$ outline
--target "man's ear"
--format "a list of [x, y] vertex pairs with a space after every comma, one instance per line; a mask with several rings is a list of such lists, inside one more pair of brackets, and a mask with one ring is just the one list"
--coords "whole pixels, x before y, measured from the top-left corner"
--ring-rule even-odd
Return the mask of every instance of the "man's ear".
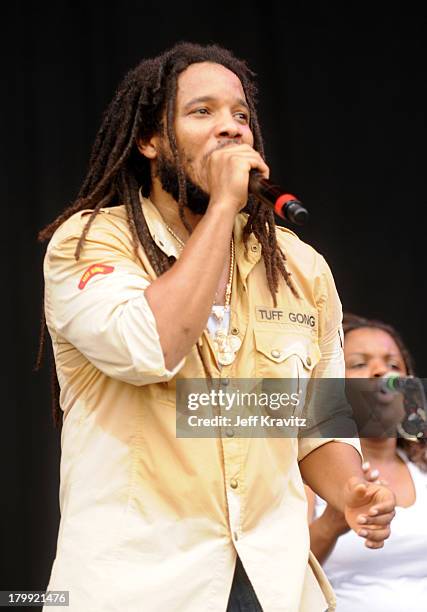
[[147, 140], [137, 139], [137, 145], [138, 149], [142, 155], [151, 160], [156, 159], [158, 154], [158, 136], [153, 136]]

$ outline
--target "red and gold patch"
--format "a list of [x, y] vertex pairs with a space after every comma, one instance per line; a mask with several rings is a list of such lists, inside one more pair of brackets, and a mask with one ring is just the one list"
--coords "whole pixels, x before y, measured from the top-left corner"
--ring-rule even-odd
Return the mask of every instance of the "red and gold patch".
[[81, 290], [84, 289], [89, 280], [94, 276], [98, 274], [108, 274], [114, 272], [114, 267], [102, 264], [93, 264], [84, 272], [77, 287]]

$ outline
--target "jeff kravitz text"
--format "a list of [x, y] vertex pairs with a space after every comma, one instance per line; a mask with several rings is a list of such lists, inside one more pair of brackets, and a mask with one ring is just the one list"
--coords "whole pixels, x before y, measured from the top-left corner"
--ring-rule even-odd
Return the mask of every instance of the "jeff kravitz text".
[[233, 419], [224, 415], [216, 415], [212, 417], [199, 417], [195, 415], [188, 416], [188, 424], [192, 427], [281, 427], [288, 427], [292, 428], [297, 427], [306, 427], [306, 418], [292, 416], [288, 418], [272, 417], [268, 415], [252, 415], [245, 417], [238, 415]]

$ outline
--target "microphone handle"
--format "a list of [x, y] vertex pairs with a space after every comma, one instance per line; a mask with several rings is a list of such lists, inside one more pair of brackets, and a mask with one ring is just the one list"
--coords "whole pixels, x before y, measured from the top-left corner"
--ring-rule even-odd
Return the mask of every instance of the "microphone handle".
[[281, 187], [273, 184], [269, 181], [261, 176], [259, 172], [253, 171], [250, 174], [248, 190], [253, 195], [262, 202], [273, 209], [278, 216], [297, 225], [303, 225], [308, 218], [308, 212], [297, 198], [291, 194], [285, 193]]

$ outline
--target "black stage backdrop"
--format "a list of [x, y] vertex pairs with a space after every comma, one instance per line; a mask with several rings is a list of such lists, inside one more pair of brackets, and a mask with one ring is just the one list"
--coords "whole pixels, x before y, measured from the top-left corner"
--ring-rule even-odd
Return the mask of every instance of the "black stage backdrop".
[[59, 1], [52, 5], [19, 3], [3, 12], [3, 93], [2, 134], [4, 146], [3, 173], [7, 183], [2, 199], [3, 233], [3, 355], [8, 367], [3, 384], [7, 391], [2, 411], [1, 478], [1, 543], [2, 561], [0, 589], [45, 589], [54, 555], [58, 522], [59, 439], [50, 422], [48, 370], [36, 375], [32, 371], [37, 347], [42, 288], [42, 247], [36, 243], [36, 233], [74, 198], [86, 169], [89, 151], [104, 109], [123, 74], [143, 57], [153, 56], [178, 41], [219, 42], [247, 60], [259, 76], [261, 120], [272, 177], [300, 197], [311, 213], [310, 224], [296, 232], [325, 256], [331, 267], [345, 309], [364, 315], [379, 317], [397, 326], [415, 356], [419, 375], [427, 376], [427, 360], [424, 354], [424, 227], [420, 214], [425, 205], [424, 172], [426, 87], [424, 70], [425, 38], [423, 15], [412, 13], [410, 5], [389, 4], [385, 13], [372, 14], [375, 3], [342, 4], [339, 12], [322, 3], [315, 5], [267, 0], [242, 3], [176, 3], [170, 7], [158, 1], [87, 3]]

